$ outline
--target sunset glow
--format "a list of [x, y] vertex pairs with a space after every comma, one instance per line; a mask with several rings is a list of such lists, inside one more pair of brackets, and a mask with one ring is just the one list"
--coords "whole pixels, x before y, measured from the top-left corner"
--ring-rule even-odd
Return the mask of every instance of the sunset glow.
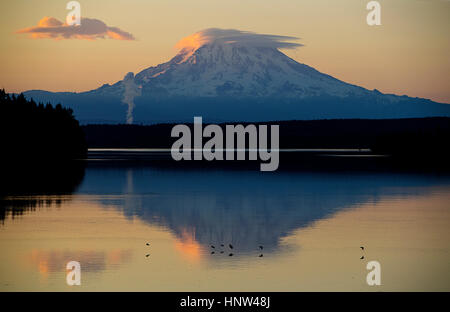
[[183, 257], [190, 262], [194, 263], [198, 263], [201, 259], [202, 252], [202, 248], [200, 244], [195, 240], [195, 229], [185, 229], [182, 233], [181, 238], [175, 241], [175, 249], [180, 252]]
[[195, 50], [207, 43], [210, 42], [211, 39], [206, 36], [201, 32], [197, 32], [180, 40], [175, 46], [175, 48], [181, 50], [185, 49], [186, 50]]

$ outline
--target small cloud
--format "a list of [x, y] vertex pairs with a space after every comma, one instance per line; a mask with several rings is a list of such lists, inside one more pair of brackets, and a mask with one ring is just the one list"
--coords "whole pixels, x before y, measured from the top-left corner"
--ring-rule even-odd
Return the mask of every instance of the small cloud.
[[112, 27], [108, 26], [103, 22], [97, 19], [85, 18], [81, 18], [81, 25], [74, 25], [72, 26], [64, 23], [53, 17], [44, 17], [39, 22], [37, 26], [22, 29], [17, 31], [16, 33], [23, 34], [29, 34], [31, 38], [38, 39], [48, 38], [57, 40], [64, 39], [77, 39], [92, 40], [108, 38], [118, 40], [135, 40], [133, 35], [116, 27]]

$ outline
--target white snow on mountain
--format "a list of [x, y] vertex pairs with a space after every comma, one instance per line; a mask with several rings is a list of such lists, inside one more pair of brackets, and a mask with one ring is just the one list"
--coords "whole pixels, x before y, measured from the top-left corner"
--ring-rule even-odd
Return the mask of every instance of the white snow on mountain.
[[328, 95], [342, 97], [358, 95], [362, 95], [369, 91], [360, 87], [348, 84], [316, 70], [306, 65], [299, 63], [280, 52], [277, 45], [269, 44], [257, 36], [266, 36], [254, 34], [259, 40], [251, 40], [251, 33], [245, 33], [243, 40], [226, 40], [222, 38], [209, 38], [202, 34], [208, 34], [208, 29], [181, 40], [192, 44], [181, 47], [181, 51], [173, 58], [169, 62], [145, 69], [136, 75], [136, 83], [142, 86], [143, 90], [169, 96], [194, 96], [211, 97], [228, 95], [242, 97], [265, 97], [269, 96], [301, 98], [322, 95]]

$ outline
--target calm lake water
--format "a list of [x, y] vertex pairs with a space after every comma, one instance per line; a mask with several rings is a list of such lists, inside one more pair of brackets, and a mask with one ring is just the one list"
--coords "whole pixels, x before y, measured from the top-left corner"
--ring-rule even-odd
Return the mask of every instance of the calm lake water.
[[[306, 291], [450, 291], [450, 177], [430, 174], [383, 172], [344, 171], [328, 172], [297, 170], [283, 170], [269, 173], [236, 168], [178, 168], [135, 164], [109, 165], [105, 162], [91, 161], [71, 192], [39, 193], [9, 196], [3, 199], [3, 219], [0, 223], [0, 291]], [[66, 263], [73, 260], [81, 263], [81, 286], [67, 286], [66, 281]], [[381, 286], [367, 286], [367, 262], [377, 260], [381, 266]]]

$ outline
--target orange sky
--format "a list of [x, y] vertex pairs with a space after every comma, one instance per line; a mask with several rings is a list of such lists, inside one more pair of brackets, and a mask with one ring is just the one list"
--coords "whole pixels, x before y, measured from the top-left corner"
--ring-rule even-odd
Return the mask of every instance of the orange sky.
[[[430, 98], [436, 101], [450, 103], [450, 40], [448, 34], [450, 27], [450, 1], [432, 0], [380, 0], [382, 11], [382, 26], [369, 27], [366, 23], [366, 0], [246, 0], [211, 1], [207, 0], [126, 0], [112, 0], [80, 1], [82, 17], [99, 20], [109, 27], [107, 39], [80, 40], [75, 38], [64, 40], [42, 39], [32, 39], [26, 34], [17, 34], [18, 30], [36, 26], [43, 17], [52, 17], [64, 23], [67, 14], [66, 1], [48, 0], [17, 0], [3, 4], [0, 14], [0, 29], [2, 41], [0, 52], [0, 88], [5, 88], [9, 92], [17, 92], [31, 89], [43, 89], [53, 91], [84, 91], [96, 88], [105, 83], [113, 83], [121, 79], [129, 71], [137, 72], [143, 69], [169, 60], [176, 52], [174, 46], [181, 38], [203, 29], [212, 27], [240, 29], [261, 33], [299, 37], [305, 46], [284, 52], [294, 59], [347, 82], [357, 84], [370, 89], [376, 88], [383, 92]], [[131, 38], [127, 34], [134, 36], [137, 40], [113, 40], [124, 37]]]

